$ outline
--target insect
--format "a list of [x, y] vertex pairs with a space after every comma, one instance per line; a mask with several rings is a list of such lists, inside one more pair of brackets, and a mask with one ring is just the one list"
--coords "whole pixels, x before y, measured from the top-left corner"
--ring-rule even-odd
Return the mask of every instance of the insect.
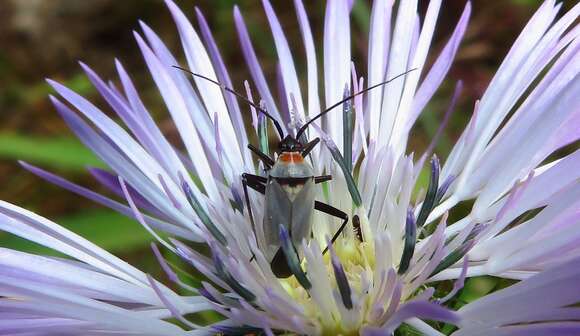
[[[328, 112], [359, 95], [386, 84], [414, 70], [410, 70], [387, 81], [374, 85], [349, 96], [327, 108], [300, 127], [294, 136], [290, 134], [285, 135], [278, 121], [264, 109], [232, 89], [212, 79], [180, 67], [174, 67], [213, 83], [254, 107], [261, 113], [272, 121], [281, 139], [276, 150], [277, 155], [275, 159], [251, 144], [247, 146], [265, 166], [266, 176], [242, 173], [242, 182], [246, 205], [253, 228], [256, 228], [248, 191], [248, 187], [264, 195], [265, 199], [264, 214], [262, 226], [265, 241], [268, 246], [273, 246], [276, 250], [270, 262], [271, 269], [278, 278], [286, 278], [293, 275], [289, 262], [282, 246], [279, 228], [281, 224], [288, 233], [296, 255], [300, 255], [296, 249], [302, 243], [303, 239], [310, 237], [312, 229], [311, 219], [314, 209], [342, 220], [341, 225], [331, 239], [330, 244], [334, 243], [346, 227], [349, 217], [346, 213], [330, 205], [315, 199], [315, 185], [332, 179], [331, 175], [315, 176], [313, 168], [305, 159], [320, 142], [319, 137], [307, 142], [300, 142], [308, 126]], [[353, 219], [355, 226], [359, 223], [356, 215]], [[324, 249], [323, 254], [327, 252], [329, 245]], [[359, 232], [359, 238], [363, 239]]]

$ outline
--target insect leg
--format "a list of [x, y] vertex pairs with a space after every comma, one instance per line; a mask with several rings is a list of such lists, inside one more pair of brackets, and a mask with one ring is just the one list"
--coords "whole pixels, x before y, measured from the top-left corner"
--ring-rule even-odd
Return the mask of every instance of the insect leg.
[[[251, 206], [248, 191], [248, 187], [249, 187], [258, 192], [265, 195], [265, 188], [264, 184], [267, 180], [266, 178], [256, 175], [244, 173], [242, 175], [242, 182], [246, 204], [252, 227], [253, 230], [255, 230], [255, 224], [254, 220]], [[252, 255], [250, 262], [251, 262], [255, 259], [255, 255]]]
[[306, 144], [302, 152], [302, 156], [305, 157], [313, 150], [320, 141], [320, 139], [318, 138], [316, 138]]
[[258, 192], [264, 194], [265, 192], [265, 188], [264, 184], [267, 180], [263, 177], [260, 176], [244, 173], [242, 175], [242, 182], [246, 204], [251, 222], [253, 228], [255, 229], [255, 224], [254, 220], [251, 206], [248, 191], [248, 187], [249, 187]]
[[242, 174], [242, 178], [244, 181], [244, 179], [248, 182], [248, 186], [264, 195], [265, 188], [264, 184], [267, 182], [267, 178], [262, 176], [245, 173]]
[[268, 156], [268, 155], [262, 152], [256, 147], [251, 144], [248, 144], [248, 148], [266, 165], [268, 169], [272, 167], [275, 163], [273, 159]]
[[[342, 224], [338, 230], [334, 235], [331, 240], [330, 244], [333, 244], [340, 234], [342, 233], [348, 222], [348, 215], [344, 212], [332, 206], [322, 202], [315, 201], [315, 209], [332, 216], [339, 218], [343, 220]], [[329, 247], [328, 245], [323, 252], [324, 255], [328, 251]]]
[[315, 183], [317, 184], [332, 180], [332, 176], [330, 175], [320, 175], [322, 176], [317, 176], [313, 179], [315, 179]]

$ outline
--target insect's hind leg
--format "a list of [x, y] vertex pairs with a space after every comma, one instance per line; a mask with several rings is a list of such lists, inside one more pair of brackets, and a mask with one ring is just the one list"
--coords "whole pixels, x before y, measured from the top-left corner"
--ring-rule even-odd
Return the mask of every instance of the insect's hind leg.
[[330, 175], [323, 175], [319, 176], [314, 176], [315, 184], [317, 184], [325, 182], [332, 180], [332, 176]]
[[[344, 230], [348, 222], [349, 216], [344, 212], [332, 206], [322, 202], [316, 201], [314, 207], [315, 209], [331, 216], [339, 218], [343, 220], [343, 222], [337, 232], [333, 236], [329, 245], [334, 243], [339, 236]], [[327, 246], [323, 251], [323, 255], [327, 252], [330, 246]]]

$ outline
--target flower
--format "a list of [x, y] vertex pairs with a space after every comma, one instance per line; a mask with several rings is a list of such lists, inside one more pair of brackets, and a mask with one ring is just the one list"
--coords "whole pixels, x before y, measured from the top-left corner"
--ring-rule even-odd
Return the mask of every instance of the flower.
[[[37, 256], [6, 249], [0, 250], [0, 289], [5, 312], [0, 319], [0, 332], [22, 334], [97, 335], [115, 333], [142, 335], [268, 334], [349, 335], [390, 335], [404, 323], [425, 334], [440, 335], [436, 325], [423, 320], [446, 322], [457, 326], [456, 335], [497, 335], [579, 331], [577, 304], [579, 219], [580, 163], [578, 150], [554, 161], [550, 154], [578, 140], [580, 64], [577, 20], [580, 4], [556, 20], [561, 5], [548, 0], [537, 11], [514, 44], [480, 101], [475, 103], [473, 116], [442, 168], [436, 156], [430, 160], [431, 176], [424, 198], [411, 199], [417, 177], [431, 150], [415, 161], [406, 146], [412, 126], [445, 77], [466, 28], [471, 9], [468, 2], [447, 44], [427, 71], [425, 63], [442, 1], [431, 0], [422, 23], [417, 19], [417, 1], [401, 1], [395, 10], [390, 0], [373, 2], [369, 40], [367, 88], [378, 86], [367, 92], [351, 61], [348, 0], [328, 0], [324, 30], [324, 104], [319, 97], [318, 66], [311, 29], [301, 0], [294, 1], [307, 59], [307, 87], [302, 91], [288, 43], [269, 0], [262, 1], [278, 53], [281, 101], [276, 104], [254, 52], [241, 12], [233, 9], [243, 53], [261, 100], [254, 104], [249, 84], [245, 84], [250, 107], [224, 88], [234, 87], [202, 13], [196, 10], [201, 37], [173, 1], [166, 3], [177, 25], [188, 67], [196, 76], [175, 68], [179, 63], [151, 28], [141, 22], [142, 33], [134, 33], [148, 68], [185, 146], [185, 155], [169, 143], [153, 121], [125, 69], [116, 61], [121, 88], [102, 79], [82, 62], [86, 74], [128, 131], [83, 97], [55, 81], [48, 80], [60, 97], [49, 97], [75, 134], [112, 169], [90, 169], [97, 180], [127, 201], [128, 206], [23, 162], [23, 166], [40, 177], [137, 219], [163, 247], [185, 260], [206, 278], [195, 288], [184, 282], [153, 244], [153, 251], [170, 279], [192, 295], [181, 295], [82, 238], [33, 213], [4, 202], [0, 203], [0, 228], [66, 254], [76, 260]], [[269, 155], [268, 120], [279, 120], [279, 134], [301, 135], [296, 129], [305, 124], [308, 139], [321, 138], [323, 145], [313, 149], [307, 160], [316, 174], [332, 174], [333, 180], [324, 184], [294, 181], [265, 198], [252, 190], [246, 196], [244, 184], [263, 192], [272, 160], [264, 157], [257, 167], [247, 149], [253, 132], [259, 140], [258, 150]], [[454, 311], [445, 303], [460, 290], [466, 277], [486, 274], [523, 281], [497, 292]], [[299, 195], [301, 204], [312, 204], [311, 196], [329, 205], [318, 203], [307, 226], [293, 228], [280, 214]], [[446, 213], [463, 200], [476, 200], [469, 216], [448, 225]], [[224, 320], [205, 326], [196, 325], [186, 315], [208, 310], [219, 312]], [[443, 296], [435, 295], [434, 282], [454, 279], [453, 289]], [[322, 110], [339, 102], [338, 109], [311, 123]], [[193, 247], [192, 242], [207, 244], [207, 255]], [[543, 295], [550, 296], [537, 308], [529, 305]], [[246, 129], [243, 115], [252, 115], [252, 127]], [[449, 111], [462, 89], [458, 82]], [[350, 217], [345, 230], [336, 235], [346, 216]], [[262, 175], [249, 180], [245, 173]], [[343, 218], [337, 221], [321, 211]]]

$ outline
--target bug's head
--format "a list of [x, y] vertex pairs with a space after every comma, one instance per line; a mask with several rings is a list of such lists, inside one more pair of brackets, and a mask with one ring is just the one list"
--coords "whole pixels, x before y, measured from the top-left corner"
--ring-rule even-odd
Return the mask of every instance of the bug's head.
[[278, 150], [279, 153], [288, 152], [300, 152], [304, 149], [302, 144], [298, 141], [292, 135], [288, 135], [279, 143]]

